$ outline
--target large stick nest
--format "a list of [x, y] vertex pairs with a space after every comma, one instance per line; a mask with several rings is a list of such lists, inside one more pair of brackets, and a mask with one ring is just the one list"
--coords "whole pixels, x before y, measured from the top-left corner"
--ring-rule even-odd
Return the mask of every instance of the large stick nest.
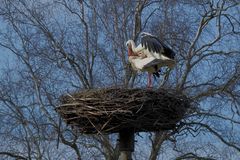
[[60, 99], [62, 104], [55, 110], [60, 114], [67, 124], [78, 128], [83, 133], [96, 133], [100, 132], [107, 133], [115, 133], [125, 129], [133, 129], [137, 132], [146, 131], [154, 131], [174, 129], [175, 125], [182, 119], [190, 107], [190, 103], [188, 98], [182, 94], [178, 94], [175, 92], [162, 89], [157, 90], [141, 89], [114, 89], [88, 90], [86, 91], [63, 96]]

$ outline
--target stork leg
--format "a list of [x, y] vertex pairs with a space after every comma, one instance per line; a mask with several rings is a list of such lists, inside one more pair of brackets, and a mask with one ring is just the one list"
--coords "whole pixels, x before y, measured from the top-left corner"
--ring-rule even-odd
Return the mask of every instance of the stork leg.
[[148, 79], [147, 88], [152, 88], [152, 74], [150, 73], [148, 73]]

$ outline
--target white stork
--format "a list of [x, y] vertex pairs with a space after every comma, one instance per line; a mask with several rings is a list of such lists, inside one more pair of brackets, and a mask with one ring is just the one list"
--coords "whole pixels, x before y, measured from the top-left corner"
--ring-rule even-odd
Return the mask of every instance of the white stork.
[[145, 32], [141, 33], [141, 44], [139, 44], [136, 48], [134, 41], [132, 40], [128, 40], [126, 44], [128, 48], [128, 59], [131, 64], [132, 68], [137, 71], [143, 71], [141, 72], [147, 71], [148, 73], [148, 81], [147, 86], [148, 88], [152, 87], [152, 74], [157, 77], [161, 76], [160, 75], [160, 68], [164, 66], [169, 66], [167, 67], [172, 68], [174, 67], [176, 62], [174, 61], [175, 54], [173, 51], [155, 36]]

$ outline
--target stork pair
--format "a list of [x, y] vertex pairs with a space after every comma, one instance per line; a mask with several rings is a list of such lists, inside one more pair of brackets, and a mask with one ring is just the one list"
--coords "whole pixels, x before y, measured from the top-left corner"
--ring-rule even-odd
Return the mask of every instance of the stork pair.
[[132, 40], [128, 40], [126, 44], [128, 48], [128, 59], [132, 66], [133, 70], [137, 71], [148, 72], [148, 78], [147, 87], [150, 88], [152, 87], [152, 75], [154, 75], [158, 77], [160, 76], [160, 68], [164, 66], [166, 66], [170, 68], [174, 67], [176, 62], [174, 61], [175, 54], [171, 49], [162, 42], [155, 36], [152, 35], [148, 33], [143, 32], [141, 35], [141, 42], [136, 48], [134, 41]]

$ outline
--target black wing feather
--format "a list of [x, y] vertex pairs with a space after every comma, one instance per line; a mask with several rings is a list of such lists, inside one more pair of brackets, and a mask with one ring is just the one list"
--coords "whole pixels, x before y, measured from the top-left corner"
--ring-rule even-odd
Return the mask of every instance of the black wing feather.
[[174, 59], [175, 55], [174, 51], [172, 50], [166, 45], [162, 42], [156, 37], [152, 35], [147, 34], [143, 34], [141, 38], [141, 43], [143, 47], [144, 45], [144, 48], [150, 50], [148, 51], [153, 52], [160, 53], [169, 58]]

